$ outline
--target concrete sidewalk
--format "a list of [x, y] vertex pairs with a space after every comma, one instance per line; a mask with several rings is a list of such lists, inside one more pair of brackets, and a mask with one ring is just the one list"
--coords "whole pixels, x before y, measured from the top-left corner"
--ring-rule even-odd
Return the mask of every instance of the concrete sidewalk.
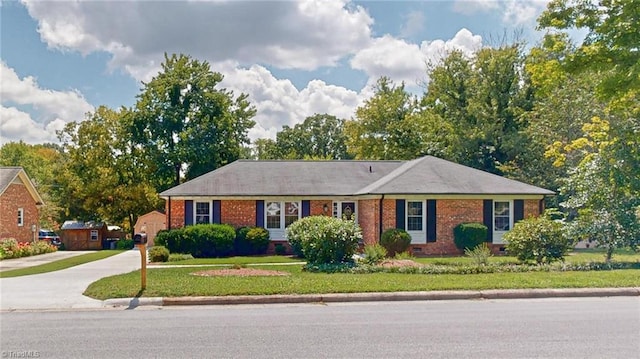
[[90, 298], [82, 294], [91, 283], [104, 277], [125, 273], [140, 269], [141, 262], [139, 250], [129, 250], [117, 255], [100, 260], [57, 271], [35, 275], [7, 278], [0, 278], [0, 311], [15, 310], [73, 309], [78, 308], [100, 308], [104, 306], [103, 301]]

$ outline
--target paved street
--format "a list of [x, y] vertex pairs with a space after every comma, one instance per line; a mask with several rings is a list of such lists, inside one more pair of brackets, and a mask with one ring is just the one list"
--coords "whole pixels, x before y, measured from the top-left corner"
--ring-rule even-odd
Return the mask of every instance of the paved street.
[[140, 268], [140, 254], [138, 250], [130, 250], [111, 257], [58, 271], [22, 277], [0, 278], [0, 310], [29, 309], [93, 308], [102, 307], [102, 301], [92, 299], [82, 294], [89, 284], [103, 277], [129, 272]]
[[321, 304], [211, 306], [159, 308], [155, 307], [141, 307], [131, 310], [114, 309], [83, 311], [43, 312], [2, 312], [1, 345], [3, 353], [36, 353], [42, 358], [221, 358], [520, 358], [635, 358], [640, 350], [640, 299], [636, 297], [611, 298], [576, 298], [497, 300], [474, 300]]

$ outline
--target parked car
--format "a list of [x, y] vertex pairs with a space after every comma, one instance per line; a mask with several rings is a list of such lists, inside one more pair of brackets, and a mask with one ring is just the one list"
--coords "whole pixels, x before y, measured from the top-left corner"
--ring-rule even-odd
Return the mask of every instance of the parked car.
[[50, 230], [46, 229], [40, 229], [38, 235], [38, 239], [41, 240], [51, 242], [49, 243], [55, 246], [58, 247], [62, 244], [60, 237], [54, 232]]

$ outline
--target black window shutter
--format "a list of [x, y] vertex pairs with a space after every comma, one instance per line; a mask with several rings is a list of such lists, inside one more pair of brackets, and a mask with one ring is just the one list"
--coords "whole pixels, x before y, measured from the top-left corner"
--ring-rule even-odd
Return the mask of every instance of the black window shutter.
[[483, 200], [483, 222], [487, 229], [487, 242], [492, 242], [493, 238], [493, 200]]
[[436, 207], [436, 200], [427, 200], [426, 204], [427, 216], [427, 239], [426, 237], [427, 242], [436, 242], [436, 220], [437, 216]]
[[308, 200], [303, 200], [302, 203], [302, 217], [306, 217], [310, 216], [310, 201]]
[[396, 228], [401, 229], [405, 229], [405, 200], [400, 199], [396, 199]]
[[191, 200], [186, 200], [185, 203], [185, 226], [194, 224], [193, 213], [193, 201]]
[[265, 227], [264, 222], [264, 201], [262, 200], [257, 200], [256, 203], [256, 226], [259, 227]]
[[214, 200], [213, 203], [213, 223], [216, 224], [220, 224], [221, 222], [221, 201], [219, 200]]
[[514, 223], [516, 223], [521, 220], [524, 219], [524, 200], [514, 200]]

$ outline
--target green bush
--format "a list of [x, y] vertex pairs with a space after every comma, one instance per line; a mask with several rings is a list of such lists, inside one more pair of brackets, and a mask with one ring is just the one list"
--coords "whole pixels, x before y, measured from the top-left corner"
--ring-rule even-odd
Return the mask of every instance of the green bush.
[[472, 249], [485, 242], [487, 238], [488, 228], [484, 224], [480, 223], [461, 223], [454, 228], [454, 242], [457, 248], [461, 250]]
[[171, 230], [159, 232], [155, 240], [156, 245], [164, 246], [172, 253], [188, 253], [195, 257], [222, 257], [227, 256], [233, 253], [234, 240], [236, 236], [236, 231], [232, 226], [224, 224], [199, 224]]
[[371, 245], [364, 245], [364, 256], [363, 262], [367, 264], [374, 265], [382, 262], [387, 255], [387, 251], [384, 247], [379, 244], [375, 244]]
[[395, 256], [397, 253], [401, 253], [407, 251], [411, 242], [411, 237], [405, 230], [397, 228], [391, 228], [384, 231], [381, 237], [380, 243], [387, 251], [388, 256], [391, 257]]
[[168, 249], [166, 247], [162, 246], [154, 246], [149, 249], [149, 260], [152, 262], [167, 262], [170, 254]]
[[0, 259], [7, 259], [25, 257], [58, 251], [56, 247], [45, 241], [27, 242], [19, 242], [15, 239], [11, 238], [0, 239]]
[[116, 249], [121, 250], [128, 250], [133, 248], [134, 246], [134, 241], [131, 239], [121, 239], [117, 241], [116, 245]]
[[275, 253], [278, 255], [286, 255], [287, 251], [287, 250], [286, 246], [280, 243], [276, 243], [274, 246]]
[[470, 250], [469, 248], [465, 249], [465, 255], [469, 257], [473, 260], [476, 265], [481, 266], [487, 266], [489, 259], [492, 255], [491, 250], [486, 243], [483, 243]]
[[234, 250], [236, 255], [248, 255], [263, 254], [267, 251], [270, 241], [270, 236], [269, 231], [261, 227], [241, 227], [236, 230], [236, 235], [234, 243]]
[[352, 257], [356, 250], [359, 242], [362, 238], [362, 233], [360, 228], [353, 220], [345, 220], [324, 216], [311, 216], [300, 219], [289, 226], [286, 231], [287, 238], [290, 242], [299, 243], [304, 256], [311, 265], [348, 263], [353, 261]]
[[194, 259], [194, 258], [191, 254], [177, 253], [171, 253], [169, 256], [168, 261], [171, 262], [176, 262], [185, 260]]
[[508, 254], [516, 256], [522, 263], [533, 259], [537, 264], [548, 263], [559, 260], [564, 261], [564, 256], [573, 248], [574, 242], [564, 232], [562, 223], [551, 219], [546, 214], [539, 217], [530, 217], [517, 223], [512, 230], [506, 233], [502, 238], [507, 242], [506, 246], [506, 250]]

